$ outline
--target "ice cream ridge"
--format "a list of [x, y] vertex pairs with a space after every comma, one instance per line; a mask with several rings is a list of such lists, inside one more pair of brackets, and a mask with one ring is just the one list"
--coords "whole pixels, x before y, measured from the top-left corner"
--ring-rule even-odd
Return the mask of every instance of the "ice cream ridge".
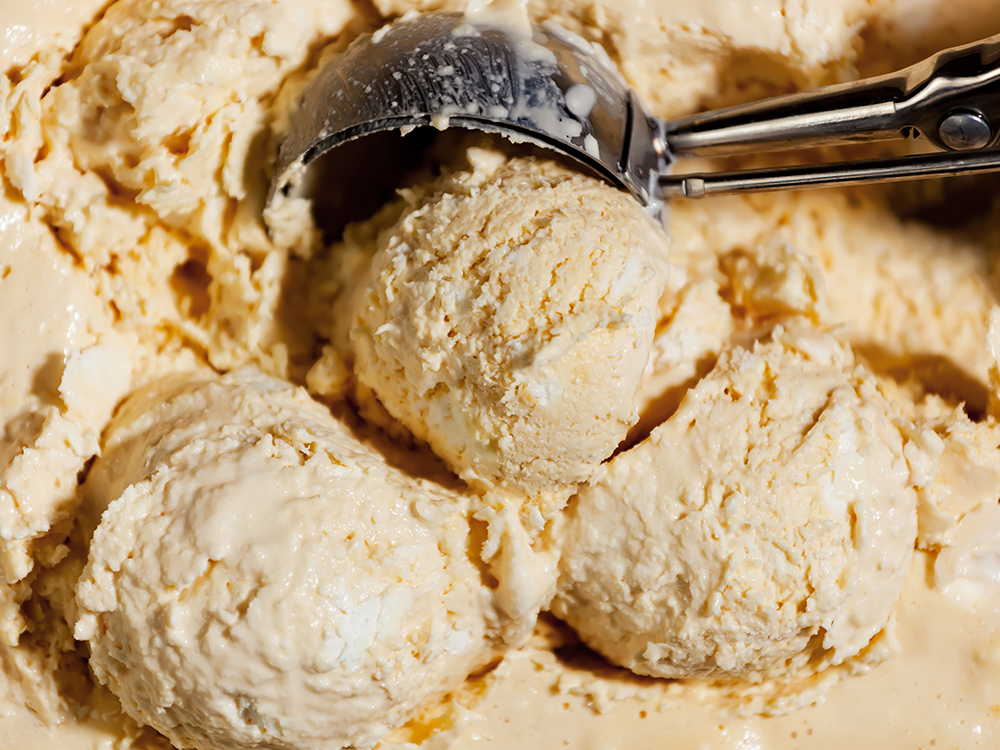
[[[1000, 231], [1000, 200], [969, 201], [961, 182], [675, 202], [661, 225], [632, 197], [543, 149], [457, 128], [444, 129], [382, 207], [330, 234], [309, 195], [267, 205], [268, 178], [304, 86], [354, 40], [407, 13], [465, 9], [445, 1], [247, 0], [29, 1], [0, 7], [0, 175], [0, 746], [3, 750], [510, 749], [684, 747], [730, 750], [1000, 746]], [[555, 23], [595, 44], [658, 116], [668, 117], [895, 69], [937, 49], [1000, 31], [1000, 9], [985, 0], [897, 2], [565, 1], [504, 8], [536, 23]], [[319, 175], [361, 190], [356, 169], [331, 153]], [[997, 182], [984, 179], [976, 194], [993, 196]]]

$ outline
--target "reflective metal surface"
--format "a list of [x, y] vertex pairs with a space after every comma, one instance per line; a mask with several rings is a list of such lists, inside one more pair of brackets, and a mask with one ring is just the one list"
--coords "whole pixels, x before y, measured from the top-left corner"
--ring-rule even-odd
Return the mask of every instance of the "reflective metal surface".
[[977, 150], [987, 147], [994, 138], [993, 127], [982, 113], [967, 111], [957, 111], [948, 115], [942, 120], [939, 130], [942, 141], [947, 148], [954, 150]]
[[[899, 73], [665, 122], [649, 116], [635, 95], [595, 47], [554, 25], [523, 27], [487, 17], [468, 18], [457, 14], [430, 13], [403, 18], [358, 41], [328, 64], [307, 87], [280, 151], [269, 197], [295, 190], [310, 163], [331, 148], [380, 131], [404, 131], [420, 126], [458, 127], [500, 133], [567, 154], [633, 195], [656, 214], [666, 198], [846, 184], [1000, 170], [1000, 112], [1000, 37], [943, 52]], [[673, 157], [725, 155], [919, 136], [954, 153], [784, 169], [676, 176], [667, 174]]]
[[955, 123], [954, 115], [971, 114], [990, 129], [988, 138], [977, 141], [975, 148], [985, 148], [1000, 143], [1000, 35], [977, 43], [946, 50], [911, 67], [888, 75], [799, 93], [714, 112], [700, 114], [665, 124], [665, 136], [674, 155], [733, 155], [794, 148], [923, 137], [940, 149], [954, 149], [941, 128]]
[[501, 133], [569, 154], [649, 205], [655, 200], [656, 177], [667, 169], [666, 154], [657, 144], [656, 123], [645, 114], [639, 102], [623, 81], [587, 43], [556, 27], [535, 28], [522, 34], [515, 28], [479, 20], [474, 25], [459, 14], [432, 13], [400, 20], [357, 42], [323, 69], [307, 88], [280, 151], [271, 193], [288, 190], [301, 170], [332, 147], [378, 131], [411, 128], [417, 126], [460, 127]]

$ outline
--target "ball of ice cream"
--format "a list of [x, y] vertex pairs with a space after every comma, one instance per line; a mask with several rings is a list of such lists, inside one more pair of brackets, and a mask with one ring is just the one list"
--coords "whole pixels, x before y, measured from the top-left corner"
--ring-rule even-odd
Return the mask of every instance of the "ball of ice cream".
[[206, 382], [188, 382], [134, 396], [111, 426], [108, 446], [88, 481], [88, 493], [111, 499], [93, 537], [88, 563], [76, 589], [80, 612], [75, 636], [89, 641], [93, 674], [117, 695], [128, 715], [162, 733], [178, 747], [223, 750], [246, 748], [295, 749], [368, 748], [433, 697], [456, 686], [491, 656], [488, 630], [490, 593], [466, 553], [469, 529], [460, 494], [406, 474], [372, 448], [302, 392], [280, 381], [245, 372]]
[[643, 442], [617, 456], [570, 504], [556, 532], [562, 552], [558, 592], [551, 609], [575, 628], [587, 644], [616, 663], [641, 674], [670, 678], [697, 676], [754, 680], [797, 674], [821, 661], [834, 665], [858, 654], [887, 624], [908, 572], [916, 534], [916, 499], [904, 450], [907, 444], [872, 376], [854, 366], [850, 351], [827, 334], [794, 335], [777, 328], [771, 341], [724, 354], [714, 370], [691, 390], [676, 411]]
[[351, 338], [357, 379], [375, 393], [387, 409], [468, 481], [532, 492], [583, 480], [615, 449], [637, 417], [633, 398], [650, 350], [667, 249], [664, 235], [631, 196], [551, 161], [526, 157], [508, 158], [496, 150], [473, 148], [468, 151], [470, 166], [403, 194], [405, 205], [395, 212], [382, 212], [375, 220], [394, 219], [379, 232], [356, 232], [348, 237], [370, 237], [376, 244], [367, 283], [354, 299]]

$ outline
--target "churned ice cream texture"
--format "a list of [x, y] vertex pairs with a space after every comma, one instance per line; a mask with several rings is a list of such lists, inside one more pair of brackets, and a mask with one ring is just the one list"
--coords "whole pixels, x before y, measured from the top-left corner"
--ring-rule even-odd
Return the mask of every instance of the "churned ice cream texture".
[[828, 334], [777, 329], [769, 341], [725, 353], [711, 372], [687, 393], [678, 409], [643, 442], [611, 459], [591, 485], [581, 490], [556, 526], [562, 554], [558, 592], [552, 607], [595, 650], [638, 673], [661, 677], [794, 678], [798, 672], [855, 657], [888, 624], [908, 572], [916, 535], [916, 497], [903, 434], [892, 419], [892, 406], [845, 346]]
[[[11, 748], [311, 747], [319, 743], [474, 747], [655, 746], [665, 737], [703, 748], [996, 745], [1000, 682], [996, 552], [1000, 543], [994, 256], [995, 231], [950, 232], [899, 219], [877, 191], [752, 197], [673, 205], [669, 274], [660, 269], [662, 238], [648, 235], [630, 199], [549, 161], [480, 150], [467, 165], [413, 186], [333, 249], [343, 260], [377, 272], [358, 285], [375, 304], [318, 313], [327, 259], [308, 224], [269, 235], [261, 218], [269, 164], [298, 92], [315, 68], [370, 25], [346, 1], [160, 0], [77, 3], [32, 0], [0, 7], [0, 170], [0, 526], [4, 578], [0, 596], [0, 735]], [[1000, 30], [996, 3], [886, 2], [542, 2], [528, 3], [532, 19], [553, 20], [603, 47], [657, 115], [670, 116], [808, 86], [899, 66], [942, 47]], [[474, 489], [438, 473], [432, 456], [353, 431], [343, 395], [393, 435], [420, 434]], [[497, 229], [482, 213], [526, 230], [537, 258], [513, 241], [485, 248], [443, 225]], [[554, 607], [605, 660], [580, 647], [571, 628], [546, 615], [527, 645], [516, 648], [549, 596], [552, 573], [560, 574]], [[457, 455], [455, 435], [508, 430], [531, 439]], [[593, 290], [573, 275], [536, 309], [542, 281], [565, 268], [596, 276]], [[373, 8], [388, 16], [461, 4], [378, 0]], [[566, 362], [591, 357], [578, 381], [547, 358], [554, 329]], [[464, 342], [497, 342], [503, 369], [463, 351]], [[560, 499], [526, 518], [511, 491]], [[488, 268], [499, 292], [479, 299], [468, 275]], [[442, 325], [451, 299], [481, 304], [476, 313]], [[444, 383], [430, 398], [414, 398], [413, 373]], [[429, 403], [462, 407], [430, 430]], [[551, 382], [582, 396], [560, 412]], [[530, 314], [504, 318], [504, 292]], [[424, 333], [406, 341], [392, 328], [401, 321]], [[517, 432], [547, 407], [545, 429]], [[724, 389], [738, 385], [752, 395], [733, 402]], [[303, 382], [333, 413], [290, 385]], [[510, 335], [510, 320], [526, 324], [529, 336]], [[496, 406], [495, 379], [512, 398]]]
[[131, 368], [127, 343], [112, 327], [111, 321], [88, 287], [85, 276], [61, 253], [47, 232], [29, 222], [25, 209], [0, 199], [8, 219], [0, 230], [0, 313], [8, 323], [0, 328], [0, 414], [4, 440], [0, 447], [0, 567], [7, 584], [23, 580], [35, 565], [30, 546], [56, 524], [70, 518], [75, 504], [77, 474], [97, 451], [100, 434], [118, 400], [128, 391]]
[[402, 194], [401, 204], [377, 214], [373, 226], [356, 227], [333, 255], [372, 257], [356, 286], [342, 315], [349, 321], [350, 350], [357, 379], [379, 398], [385, 409], [431, 446], [461, 478], [477, 485], [537, 493], [583, 481], [612, 453], [636, 419], [635, 394], [652, 345], [657, 301], [663, 289], [668, 251], [666, 237], [631, 196], [547, 159], [529, 157], [509, 158], [493, 148], [475, 147], [468, 150], [468, 166]]
[[89, 642], [93, 675], [118, 695], [127, 714], [159, 730], [180, 748], [289, 748], [369, 747], [434, 696], [454, 688], [490, 657], [491, 594], [466, 552], [469, 529], [462, 494], [408, 476], [300, 390], [252, 371], [241, 371], [221, 379], [154, 386], [131, 397], [110, 426], [104, 453], [92, 471], [85, 493], [109, 501], [91, 542], [88, 562], [77, 587], [76, 637]]

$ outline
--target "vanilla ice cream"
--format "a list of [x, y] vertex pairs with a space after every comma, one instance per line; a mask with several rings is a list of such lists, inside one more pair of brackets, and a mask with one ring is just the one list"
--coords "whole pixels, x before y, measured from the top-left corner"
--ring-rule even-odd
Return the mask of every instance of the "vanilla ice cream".
[[129, 387], [131, 364], [126, 343], [112, 328], [111, 321], [94, 298], [85, 276], [61, 253], [45, 230], [27, 221], [25, 210], [0, 198], [0, 207], [7, 221], [0, 225], [0, 314], [10, 323], [0, 327], [0, 423], [4, 440], [0, 447], [0, 570], [7, 584], [22, 580], [34, 566], [28, 546], [58, 522], [69, 518], [75, 504], [76, 475], [98, 450], [99, 436], [115, 405]]
[[370, 238], [374, 246], [333, 248], [332, 254], [371, 255], [367, 277], [350, 299], [350, 340], [357, 380], [374, 392], [388, 411], [439, 454], [460, 477], [475, 484], [537, 493], [584, 480], [613, 452], [637, 417], [634, 400], [639, 378], [649, 356], [667, 253], [666, 239], [631, 196], [544, 158], [509, 158], [497, 150], [471, 148], [468, 166], [403, 194], [401, 205], [378, 215], [374, 221], [392, 220], [348, 234], [348, 238]]
[[466, 549], [470, 528], [462, 511], [466, 497], [394, 469], [401, 457], [382, 455], [300, 390], [250, 370], [221, 378], [153, 387], [130, 398], [110, 427], [104, 454], [95, 466], [86, 489], [95, 502], [110, 501], [91, 542], [88, 562], [77, 587], [77, 638], [89, 641], [93, 674], [117, 695], [126, 713], [164, 733], [176, 746], [214, 750], [236, 748], [368, 748], [433, 697], [458, 686], [470, 671], [490, 659], [490, 595]]
[[829, 335], [788, 332], [778, 327], [772, 341], [725, 354], [714, 369], [689, 392], [677, 410], [643, 442], [613, 458], [591, 486], [583, 488], [556, 525], [561, 551], [559, 590], [551, 610], [574, 627], [586, 643], [616, 663], [642, 674], [673, 678], [694, 676], [737, 677], [753, 681], [815, 668], [821, 651], [830, 651], [828, 662], [839, 663], [859, 653], [887, 624], [908, 571], [916, 534], [916, 496], [904, 451], [907, 444], [873, 378], [855, 365], [849, 350]]
[[[0, 3], [0, 740], [5, 750], [371, 747], [440, 750], [660, 747], [664, 742], [707, 750], [819, 750], [1000, 746], [1000, 301], [996, 182], [945, 180], [906, 192], [878, 187], [679, 201], [670, 206], [669, 246], [631, 198], [521, 145], [446, 132], [397, 197], [327, 247], [304, 197], [265, 207], [269, 177], [300, 93], [320, 68], [363, 34], [406, 12], [465, 8], [464, 0], [23, 0]], [[944, 47], [1000, 32], [1000, 4], [990, 0], [529, 0], [524, 10], [599, 45], [652, 112], [664, 119], [898, 68]], [[840, 157], [832, 151], [741, 159], [760, 166]], [[324, 178], [355, 192], [356, 172], [331, 155]], [[937, 224], [928, 200], [962, 208]], [[864, 153], [897, 153], [882, 143]]]

